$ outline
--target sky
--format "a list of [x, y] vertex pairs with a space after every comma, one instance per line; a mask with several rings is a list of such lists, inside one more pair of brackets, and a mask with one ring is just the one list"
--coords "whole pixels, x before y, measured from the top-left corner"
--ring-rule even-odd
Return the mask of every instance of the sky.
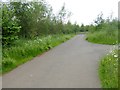
[[[115, 17], [118, 17], [118, 4], [119, 0], [44, 0], [50, 4], [52, 6], [54, 14], [58, 13], [59, 9], [60, 10], [64, 3], [65, 3], [65, 6], [68, 12], [69, 10], [72, 14], [70, 18], [70, 20], [72, 23], [76, 23], [75, 22], [80, 25], [83, 23], [83, 24], [87, 25], [93, 23], [93, 19], [94, 20], [98, 17], [96, 16], [102, 12], [103, 13], [103, 17], [106, 18], [112, 14], [114, 18]], [[1, 1], [5, 1], [7, 0], [3, 0]]]
[[112, 14], [114, 18], [115, 17], [118, 17], [118, 4], [119, 0], [46, 0], [53, 8], [53, 12], [56, 13], [60, 10], [64, 3], [65, 3], [65, 6], [68, 11], [72, 12], [72, 17], [71, 15], [70, 21], [73, 23], [77, 22], [77, 24], [82, 24], [82, 23], [86, 25], [91, 24], [93, 21], [94, 20], [98, 17], [96, 16], [102, 12], [103, 13], [103, 17], [106, 18]]

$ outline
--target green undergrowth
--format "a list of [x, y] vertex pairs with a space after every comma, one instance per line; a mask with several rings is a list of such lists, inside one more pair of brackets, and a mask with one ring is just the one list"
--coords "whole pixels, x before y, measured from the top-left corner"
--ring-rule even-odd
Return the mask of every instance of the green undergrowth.
[[97, 31], [92, 33], [88, 33], [87, 36], [86, 40], [90, 42], [101, 44], [105, 44], [114, 45], [118, 43], [118, 31], [117, 30], [112, 32], [111, 33], [107, 31]]
[[33, 40], [24, 40], [22, 39], [15, 42], [15, 45], [8, 48], [3, 48], [2, 66], [1, 69], [2, 67], [2, 74], [6, 73], [6, 72], [10, 71], [16, 67], [32, 59], [36, 56], [43, 53], [43, 52], [47, 51], [52, 48], [60, 44], [61, 43], [62, 43], [71, 38], [75, 35], [71, 34], [73, 35], [68, 34], [70, 35], [49, 35], [45, 37], [39, 38], [37, 38]]
[[102, 88], [118, 88], [118, 50], [111, 50], [113, 51], [109, 51], [111, 52], [104, 57], [102, 59], [100, 63], [99, 70], [99, 75], [101, 82]]

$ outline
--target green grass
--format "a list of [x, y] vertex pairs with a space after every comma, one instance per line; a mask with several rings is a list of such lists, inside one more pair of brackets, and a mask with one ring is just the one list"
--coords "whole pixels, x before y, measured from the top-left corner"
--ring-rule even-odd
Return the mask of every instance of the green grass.
[[2, 74], [3, 74], [9, 71], [22, 64], [32, 59], [36, 56], [43, 53], [44, 52], [58, 45], [63, 42], [64, 42], [74, 36], [75, 35], [50, 35], [45, 37], [39, 38], [37, 38], [33, 40], [22, 40], [22, 39], [15, 42], [15, 45], [9, 48], [5, 48], [3, 49], [2, 68], [1, 66], [2, 70]]
[[118, 43], [118, 31], [116, 30], [117, 31], [113, 31], [112, 33], [105, 31], [97, 31], [92, 33], [88, 33], [87, 36], [86, 40], [88, 40], [90, 42], [101, 44], [105, 44], [114, 45]]
[[102, 59], [100, 63], [99, 70], [99, 75], [101, 82], [102, 88], [118, 88], [118, 52], [116, 49], [115, 51], [111, 51], [111, 53], [107, 55], [103, 58]]

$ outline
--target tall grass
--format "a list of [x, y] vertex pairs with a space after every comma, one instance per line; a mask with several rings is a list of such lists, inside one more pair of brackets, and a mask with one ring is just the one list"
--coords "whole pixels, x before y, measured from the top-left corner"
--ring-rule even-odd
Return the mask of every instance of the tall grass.
[[105, 44], [114, 45], [118, 43], [118, 31], [116, 30], [117, 31], [112, 31], [111, 33], [107, 31], [102, 31], [104, 30], [100, 31], [97, 31], [92, 33], [88, 33], [87, 36], [86, 40], [88, 40], [90, 42], [101, 44]]
[[115, 51], [111, 51], [111, 53], [107, 55], [101, 60], [99, 68], [99, 74], [101, 81], [102, 87], [105, 88], [118, 88], [118, 52], [116, 49]]
[[27, 62], [27, 61], [32, 59], [34, 57], [54, 47], [58, 45], [63, 42], [64, 42], [74, 36], [75, 35], [50, 35], [45, 37], [39, 38], [37, 38], [33, 40], [22, 40], [22, 39], [18, 41], [15, 42], [15, 46], [13, 46], [9, 48], [5, 48], [3, 49], [2, 68], [1, 66], [3, 74], [6, 72], [7, 72], [11, 70], [21, 64]]

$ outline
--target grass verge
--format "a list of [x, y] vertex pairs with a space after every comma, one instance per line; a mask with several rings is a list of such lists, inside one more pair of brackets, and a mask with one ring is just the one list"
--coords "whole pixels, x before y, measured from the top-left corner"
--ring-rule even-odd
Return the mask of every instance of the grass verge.
[[88, 33], [87, 36], [86, 40], [90, 42], [101, 44], [105, 44], [114, 45], [118, 43], [118, 31], [117, 30], [111, 33], [106, 31], [99, 31], [91, 33]]
[[112, 51], [107, 55], [103, 58], [102, 59], [100, 63], [99, 70], [99, 75], [101, 82], [102, 88], [118, 88], [118, 50], [113, 50], [115, 51]]
[[9, 71], [10, 71], [20, 65], [32, 59], [36, 56], [43, 53], [44, 52], [60, 44], [61, 43], [62, 43], [74, 36], [75, 35], [50, 35], [45, 37], [39, 38], [37, 38], [33, 40], [22, 40], [22, 39], [18, 41], [15, 42], [15, 46], [13, 46], [9, 48], [3, 48], [2, 66], [2, 67], [0, 67], [1, 68], [2, 68], [2, 72], [1, 73], [3, 74]]

